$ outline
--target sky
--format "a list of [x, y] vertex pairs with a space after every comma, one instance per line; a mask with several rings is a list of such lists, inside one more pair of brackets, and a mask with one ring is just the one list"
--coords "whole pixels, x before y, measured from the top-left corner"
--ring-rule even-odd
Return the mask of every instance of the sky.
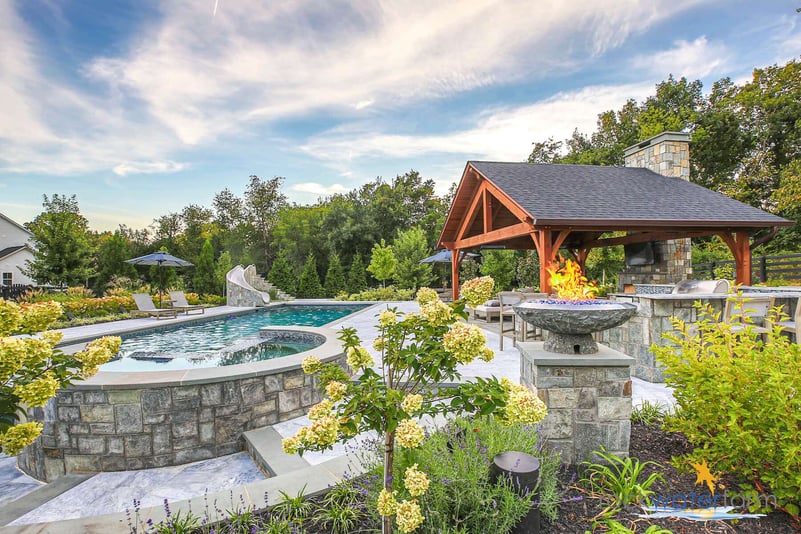
[[93, 230], [112, 230], [123, 224], [135, 229], [148, 227], [155, 218], [193, 204], [211, 207], [214, 195], [226, 188], [241, 196], [250, 175], [285, 177], [283, 192], [292, 203], [309, 204], [324, 196], [349, 191], [380, 176], [387, 181], [412, 169], [435, 181], [439, 195], [459, 179], [468, 160], [525, 161], [535, 141], [568, 138], [575, 128], [591, 134], [599, 112], [619, 108], [629, 99], [643, 100], [669, 75], [702, 81], [706, 90], [724, 76], [742, 84], [750, 79], [753, 68], [784, 63], [801, 55], [801, 0], [455, 0], [375, 0], [0, 0], [0, 213], [24, 224], [42, 211], [42, 195], [74, 195]]

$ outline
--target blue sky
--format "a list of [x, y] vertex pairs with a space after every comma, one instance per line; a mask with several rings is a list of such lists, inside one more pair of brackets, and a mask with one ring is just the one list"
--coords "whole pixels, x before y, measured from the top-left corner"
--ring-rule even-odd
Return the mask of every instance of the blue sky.
[[156, 217], [194, 203], [211, 207], [212, 196], [226, 187], [241, 195], [249, 175], [285, 177], [284, 192], [291, 201], [305, 204], [332, 193], [348, 191], [379, 176], [388, 180], [411, 169], [435, 180], [440, 194], [459, 178], [467, 160], [524, 161], [534, 141], [568, 137], [575, 128], [591, 133], [598, 113], [620, 107], [628, 98], [643, 99], [669, 74], [702, 80], [706, 88], [725, 75], [740, 83], [749, 79], [753, 68], [784, 63], [801, 54], [801, 2], [793, 0], [621, 0], [377, 1], [303, 0], [280, 2], [257, 0], [0, 0], [0, 212], [23, 224], [41, 212], [42, 194], [75, 194], [93, 230], [115, 229], [119, 223], [143, 229]]

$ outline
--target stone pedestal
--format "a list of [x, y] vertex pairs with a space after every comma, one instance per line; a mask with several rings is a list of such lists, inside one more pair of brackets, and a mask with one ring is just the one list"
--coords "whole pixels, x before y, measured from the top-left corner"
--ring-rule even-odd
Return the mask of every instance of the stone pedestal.
[[541, 424], [541, 432], [547, 444], [559, 451], [563, 463], [573, 465], [589, 459], [592, 451], [605, 447], [607, 451], [622, 457], [628, 456], [631, 426], [630, 419], [632, 406], [631, 395], [631, 368], [636, 359], [599, 344], [599, 352], [591, 355], [560, 354], [544, 351], [542, 342], [519, 342], [518, 347], [521, 357], [521, 382], [531, 388], [536, 388], [538, 394], [548, 408], [548, 414]]

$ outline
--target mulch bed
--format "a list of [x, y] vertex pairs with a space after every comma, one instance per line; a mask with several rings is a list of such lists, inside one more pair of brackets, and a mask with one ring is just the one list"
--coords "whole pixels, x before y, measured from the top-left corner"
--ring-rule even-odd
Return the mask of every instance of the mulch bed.
[[[652, 461], [662, 464], [661, 468], [646, 467], [643, 478], [656, 470], [664, 475], [664, 482], [657, 481], [652, 488], [659, 495], [686, 495], [695, 490], [696, 494], [709, 492], [705, 487], [697, 486], [695, 473], [682, 473], [670, 464], [671, 457], [689, 452], [691, 448], [682, 434], [667, 433], [655, 426], [632, 424], [630, 455], [644, 461]], [[679, 534], [741, 533], [750, 534], [789, 534], [801, 532], [801, 528], [793, 524], [790, 516], [781, 512], [775, 512], [757, 519], [703, 521], [692, 521], [684, 519], [662, 518], [650, 520], [637, 517], [643, 511], [637, 506], [629, 506], [616, 514], [613, 518], [635, 532], [644, 532], [650, 525], [655, 524]], [[567, 470], [561, 474], [560, 479], [564, 501], [560, 506], [558, 519], [552, 523], [543, 522], [541, 531], [551, 533], [583, 533], [592, 530], [592, 518], [602, 512], [609, 503], [592, 496], [575, 487], [575, 471]], [[724, 476], [721, 482], [730, 490], [737, 487], [734, 481]], [[604, 528], [599, 528], [594, 532], [606, 532]]]

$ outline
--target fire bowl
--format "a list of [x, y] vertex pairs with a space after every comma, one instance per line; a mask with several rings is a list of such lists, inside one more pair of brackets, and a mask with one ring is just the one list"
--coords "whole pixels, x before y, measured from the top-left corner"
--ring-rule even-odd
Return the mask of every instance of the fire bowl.
[[598, 352], [598, 347], [592, 335], [593, 333], [611, 328], [622, 324], [633, 316], [637, 310], [637, 305], [604, 300], [574, 301], [539, 300], [523, 302], [512, 307], [514, 311], [525, 321], [533, 326], [541, 328], [549, 333], [543, 348], [547, 351], [566, 354], [592, 354]]

